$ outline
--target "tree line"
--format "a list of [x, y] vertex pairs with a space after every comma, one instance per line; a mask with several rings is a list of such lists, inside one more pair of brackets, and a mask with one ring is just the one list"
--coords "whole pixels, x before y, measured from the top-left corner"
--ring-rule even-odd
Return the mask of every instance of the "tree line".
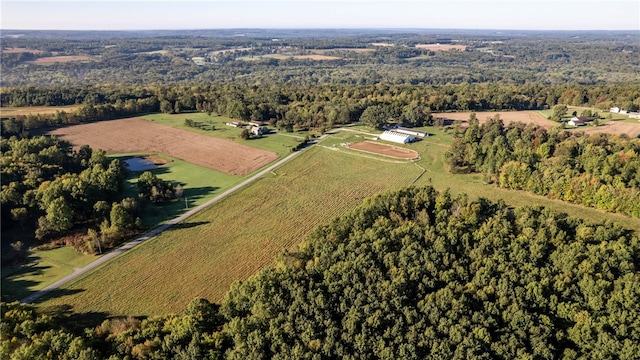
[[69, 321], [36, 313], [30, 305], [2, 304], [2, 358], [23, 359], [45, 356], [91, 359], [112, 358], [197, 358], [218, 359], [277, 358], [349, 359], [364, 358], [405, 359], [529, 358], [552, 359], [600, 358], [635, 359], [640, 351], [640, 280], [637, 275], [640, 258], [640, 239], [612, 222], [589, 223], [537, 206], [512, 209], [500, 202], [456, 196], [429, 188], [412, 187], [376, 195], [351, 213], [319, 228], [295, 250], [281, 254], [277, 265], [242, 283], [235, 283], [219, 305], [197, 298], [180, 314], [143, 319], [129, 318], [105, 320], [101, 325], [77, 329], [69, 328]]
[[623, 135], [597, 134], [587, 135], [582, 132], [572, 132], [555, 129], [550, 131], [521, 123], [512, 123], [505, 127], [498, 115], [481, 125], [473, 113], [469, 120], [469, 127], [453, 143], [445, 155], [452, 172], [479, 172], [484, 174], [486, 180], [504, 188], [522, 190], [611, 212], [617, 212], [640, 218], [640, 139], [633, 139]]
[[318, 87], [296, 86], [260, 86], [196, 84], [190, 86], [110, 87], [55, 87], [51, 88], [29, 87], [5, 88], [0, 91], [0, 102], [7, 105], [20, 106], [46, 106], [81, 105], [77, 110], [61, 111], [51, 115], [38, 114], [10, 117], [3, 120], [3, 136], [19, 135], [27, 131], [42, 127], [119, 118], [154, 112], [173, 113], [197, 111], [217, 114], [240, 120], [268, 122], [279, 129], [289, 130], [314, 128], [319, 129], [361, 121], [375, 126], [388, 121], [396, 121], [415, 126], [432, 125], [431, 113], [451, 111], [522, 110], [537, 110], [554, 107], [558, 104], [588, 106], [604, 110], [616, 105], [632, 109], [640, 106], [640, 88], [637, 84], [592, 86], [572, 85], [549, 86], [530, 84], [523, 85], [497, 84], [450, 84], [439, 86], [375, 85], [367, 86], [335, 85]]

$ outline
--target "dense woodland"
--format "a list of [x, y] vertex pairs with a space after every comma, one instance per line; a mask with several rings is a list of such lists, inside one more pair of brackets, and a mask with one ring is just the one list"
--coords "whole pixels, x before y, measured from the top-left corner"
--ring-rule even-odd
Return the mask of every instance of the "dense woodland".
[[43, 354], [68, 359], [131, 358], [279, 358], [369, 358], [402, 359], [446, 358], [635, 359], [640, 350], [640, 278], [636, 275], [640, 264], [640, 238], [611, 223], [590, 224], [538, 207], [512, 208], [482, 199], [470, 201], [463, 195], [454, 198], [447, 192], [439, 193], [432, 188], [411, 188], [384, 193], [365, 201], [357, 210], [316, 230], [295, 252], [282, 254], [278, 267], [266, 269], [250, 280], [234, 285], [219, 306], [196, 298], [182, 314], [148, 319], [113, 319], [83, 330], [62, 327], [61, 320], [37, 314], [28, 305], [2, 304], [2, 358], [31, 359]]
[[596, 134], [588, 135], [556, 129], [549, 132], [545, 129], [519, 123], [504, 126], [499, 116], [481, 125], [473, 113], [468, 127], [462, 136], [456, 138], [446, 155], [447, 160], [453, 171], [480, 172], [490, 181], [504, 188], [530, 191], [537, 194], [596, 208], [611, 212], [617, 212], [640, 218], [640, 139], [632, 139], [627, 136], [613, 136], [606, 134]]

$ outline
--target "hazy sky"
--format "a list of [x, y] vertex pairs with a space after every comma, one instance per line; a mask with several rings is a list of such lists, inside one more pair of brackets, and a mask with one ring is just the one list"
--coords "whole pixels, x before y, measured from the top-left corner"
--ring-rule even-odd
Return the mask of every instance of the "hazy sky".
[[640, 30], [640, 0], [434, 0], [394, 1], [348, 0], [344, 1], [326, 0], [295, 0], [286, 1], [254, 0], [218, 1], [214, 0], [178, 1], [143, 0], [133, 1], [114, 0], [106, 1], [93, 0], [63, 1], [0, 0], [1, 29], [125, 30], [138, 29], [206, 29], [229, 28], [436, 28], [449, 29], [604, 30]]

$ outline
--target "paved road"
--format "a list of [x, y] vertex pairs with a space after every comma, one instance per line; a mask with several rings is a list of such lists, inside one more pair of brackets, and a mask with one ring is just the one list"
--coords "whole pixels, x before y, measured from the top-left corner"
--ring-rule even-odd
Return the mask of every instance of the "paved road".
[[83, 268], [76, 269], [73, 273], [49, 285], [21, 300], [22, 303], [30, 303], [41, 297], [47, 293], [83, 275], [89, 271], [105, 263], [138, 245], [143, 242], [157, 235], [176, 224], [183, 221], [211, 205], [223, 199], [231, 194], [284, 164], [300, 154], [304, 149], [294, 152], [256, 174], [248, 179], [229, 189], [203, 204], [192, 209], [178, 217], [169, 221], [164, 224], [157, 227], [141, 236], [106, 254]]

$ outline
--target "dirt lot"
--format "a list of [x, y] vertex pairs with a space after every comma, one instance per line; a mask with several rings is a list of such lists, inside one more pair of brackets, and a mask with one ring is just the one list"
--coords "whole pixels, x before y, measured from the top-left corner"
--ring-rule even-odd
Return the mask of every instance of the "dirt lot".
[[361, 151], [385, 156], [390, 157], [402, 159], [414, 159], [418, 157], [418, 153], [416, 151], [400, 147], [377, 143], [366, 141], [362, 142], [352, 143], [347, 146], [352, 149]]
[[443, 51], [456, 50], [465, 51], [467, 46], [461, 45], [438, 44], [418, 44], [414, 47], [421, 49], [427, 49], [433, 51]]
[[51, 65], [57, 63], [73, 62], [88, 61], [96, 61], [96, 59], [91, 57], [82, 55], [83, 56], [60, 56], [42, 57], [37, 59], [33, 61], [28, 61], [28, 63], [40, 65]]
[[[507, 124], [514, 122], [532, 123], [539, 126], [549, 129], [558, 125], [557, 123], [550, 121], [535, 111], [510, 111], [508, 112], [476, 112], [476, 116], [481, 124], [487, 121], [488, 118], [491, 118], [498, 114], [504, 123]], [[469, 118], [471, 112], [459, 112], [455, 113], [433, 113], [434, 118], [442, 117], [451, 120], [461, 120], [465, 121], [464, 126], [466, 126], [466, 122]]]
[[[504, 123], [507, 124], [514, 122], [532, 123], [539, 126], [549, 129], [558, 125], [558, 124], [547, 119], [536, 111], [512, 111], [508, 112], [476, 112], [476, 115], [482, 125], [488, 118], [499, 114]], [[626, 134], [632, 137], [640, 135], [640, 121], [636, 122], [620, 121], [609, 121], [598, 127], [586, 126], [575, 129], [575, 131], [583, 131], [586, 133], [607, 133], [619, 135]], [[434, 113], [433, 117], [443, 117], [450, 120], [464, 120], [463, 126], [465, 126], [471, 112], [459, 112], [457, 113]]]
[[55, 129], [48, 133], [70, 142], [77, 147], [87, 144], [95, 149], [100, 148], [111, 154], [115, 153], [156, 152], [165, 154], [188, 162], [233, 175], [246, 175], [273, 161], [279, 156], [275, 153], [258, 149], [231, 141], [214, 138], [174, 128], [135, 118], [107, 121], [78, 125]]

